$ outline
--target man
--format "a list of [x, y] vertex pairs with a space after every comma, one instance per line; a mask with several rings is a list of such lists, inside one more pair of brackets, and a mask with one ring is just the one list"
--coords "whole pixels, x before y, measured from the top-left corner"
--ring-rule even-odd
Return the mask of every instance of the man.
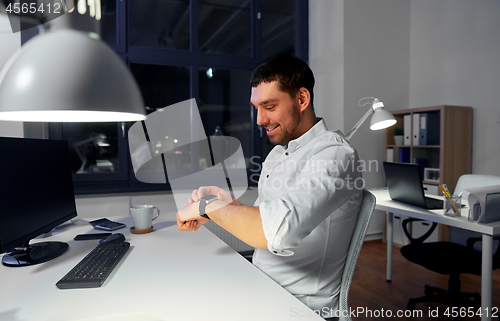
[[314, 81], [313, 73], [305, 62], [289, 54], [279, 54], [267, 60], [255, 70], [251, 80], [251, 102], [257, 110], [257, 124], [265, 128], [268, 138], [275, 146], [265, 160], [259, 180], [258, 197], [254, 206], [243, 206], [218, 187], [203, 187], [194, 191], [185, 208], [177, 214], [178, 226], [181, 231], [196, 230], [209, 220], [199, 215], [199, 198], [209, 194], [215, 195], [219, 199], [206, 205], [205, 211], [210, 219], [246, 243], [256, 248], [252, 261], [256, 266], [312, 309], [324, 313], [330, 313], [338, 307], [338, 296], [341, 278], [349, 244], [357, 218], [363, 192], [353, 186], [360, 178], [357, 153], [341, 133], [328, 131], [323, 120], [316, 117], [312, 104]]

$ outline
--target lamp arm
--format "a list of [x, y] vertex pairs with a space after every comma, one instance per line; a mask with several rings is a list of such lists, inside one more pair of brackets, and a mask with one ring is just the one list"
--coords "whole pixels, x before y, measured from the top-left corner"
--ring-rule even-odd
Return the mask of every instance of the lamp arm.
[[375, 112], [371, 106], [368, 110], [362, 117], [354, 126], [345, 136], [347, 140], [349, 140], [359, 128], [369, 117], [371, 115]]

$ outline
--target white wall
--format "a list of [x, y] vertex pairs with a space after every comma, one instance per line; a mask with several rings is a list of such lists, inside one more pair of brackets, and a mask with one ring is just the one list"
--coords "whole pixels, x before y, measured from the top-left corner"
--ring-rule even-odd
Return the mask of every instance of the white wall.
[[[350, 1], [310, 0], [310, 50], [309, 54], [311, 67], [315, 73], [317, 84], [315, 90], [315, 107], [318, 116], [324, 117], [330, 129], [340, 129], [346, 134], [367, 110], [368, 106], [358, 107], [358, 102], [361, 98], [372, 96], [381, 99], [388, 110], [408, 108], [409, 91], [410, 9], [409, 0], [362, 0]], [[356, 133], [351, 140], [366, 165], [364, 176], [367, 188], [379, 187], [385, 184], [382, 166], [384, 155], [384, 135], [382, 131], [376, 132], [369, 130], [369, 123], [365, 123]], [[378, 211], [373, 218], [366, 237], [381, 237], [383, 229], [383, 215]]]
[[344, 131], [344, 15], [344, 1], [310, 0], [309, 7], [309, 64], [314, 73], [316, 81], [315, 88], [314, 107], [317, 115], [324, 118], [329, 129], [336, 129]]
[[431, 106], [443, 104], [473, 106], [473, 144], [472, 173], [479, 174], [500, 175], [500, 145], [499, 140], [500, 134], [500, 2], [496, 0], [420, 0], [411, 2], [410, 87], [409, 107]]
[[0, 121], [0, 137], [20, 137], [20, 138], [24, 137], [23, 134], [23, 123], [21, 122], [4, 121]]
[[[498, 140], [500, 134], [500, 2], [496, 0], [340, 0], [310, 0], [310, 64], [317, 75], [316, 110], [330, 125], [347, 132], [365, 111], [357, 106], [357, 100], [365, 96], [375, 96], [382, 100], [389, 110], [442, 105], [461, 105], [473, 107], [473, 144], [472, 173], [481, 174], [500, 175], [500, 144]], [[367, 123], [351, 138], [362, 159], [383, 161], [383, 134], [369, 131]], [[384, 186], [384, 177], [380, 167], [378, 171], [370, 171], [364, 174], [367, 187]], [[376, 215], [368, 233], [377, 233], [383, 224]], [[328, 56], [332, 64], [328, 64]]]

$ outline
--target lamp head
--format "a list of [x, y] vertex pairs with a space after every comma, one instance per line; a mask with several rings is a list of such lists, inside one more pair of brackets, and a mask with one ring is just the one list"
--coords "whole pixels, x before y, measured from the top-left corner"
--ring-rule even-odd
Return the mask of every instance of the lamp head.
[[384, 104], [376, 98], [373, 101], [372, 106], [373, 114], [371, 118], [370, 125], [370, 130], [379, 130], [384, 129], [393, 125], [397, 122], [393, 115], [384, 109]]
[[[141, 93], [135, 80], [119, 56], [106, 44], [100, 40], [95, 27], [100, 7], [90, 3], [101, 3], [98, 1], [89, 1], [90, 13], [67, 12], [45, 24], [51, 24], [48, 30], [33, 38], [24, 45], [11, 57], [0, 72], [0, 120], [44, 122], [119, 122], [144, 120], [146, 113]], [[78, 5], [87, 3], [87, 1], [78, 1]]]
[[70, 29], [62, 29], [52, 32], [47, 32], [32, 39], [17, 52], [6, 65], [0, 74], [0, 120], [47, 122], [80, 122], [135, 121], [145, 119], [145, 109], [141, 94], [135, 81], [120, 58], [102, 41], [90, 37], [88, 33]]
[[350, 139], [363, 123], [371, 116], [370, 127], [371, 130], [378, 130], [383, 129], [389, 127], [393, 125], [397, 122], [393, 115], [385, 110], [384, 109], [384, 105], [381, 101], [374, 97], [366, 97], [359, 100], [358, 105], [363, 106], [368, 103], [361, 104], [361, 101], [365, 99], [372, 99], [372, 106], [368, 110], [362, 117], [354, 126], [345, 136], [348, 139]]

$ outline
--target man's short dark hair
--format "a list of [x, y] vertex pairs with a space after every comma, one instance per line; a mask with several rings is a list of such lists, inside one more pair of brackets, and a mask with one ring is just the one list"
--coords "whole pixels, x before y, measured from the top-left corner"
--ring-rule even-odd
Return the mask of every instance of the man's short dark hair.
[[313, 90], [315, 82], [313, 73], [307, 63], [291, 54], [287, 53], [279, 53], [267, 59], [255, 69], [250, 81], [251, 87], [256, 87], [262, 83], [269, 83], [274, 81], [278, 82], [281, 91], [288, 93], [294, 99], [300, 88], [304, 87], [310, 92], [311, 98], [311, 106], [313, 101]]

